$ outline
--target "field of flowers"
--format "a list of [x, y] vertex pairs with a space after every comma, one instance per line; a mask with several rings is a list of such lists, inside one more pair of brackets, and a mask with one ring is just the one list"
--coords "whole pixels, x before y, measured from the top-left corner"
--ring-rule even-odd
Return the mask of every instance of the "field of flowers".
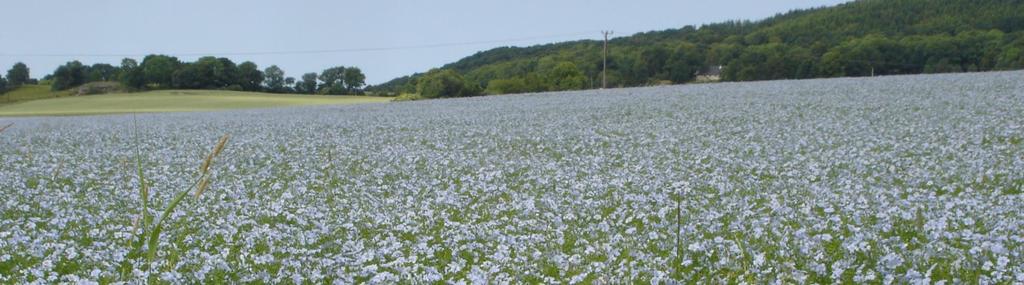
[[[1024, 72], [965, 74], [694, 85], [360, 105], [201, 113], [0, 119], [0, 126], [14, 124], [0, 135], [0, 283], [109, 282], [156, 280], [173, 283], [432, 283], [505, 284], [538, 283], [598, 284], [699, 282], [704, 283], [915, 283], [919, 282], [1024, 283]], [[136, 158], [149, 185], [149, 216], [157, 216], [176, 194], [189, 190], [207, 153], [224, 133], [232, 137], [209, 171], [212, 176], [204, 195], [186, 197], [169, 217], [152, 264], [131, 249], [142, 207]]]

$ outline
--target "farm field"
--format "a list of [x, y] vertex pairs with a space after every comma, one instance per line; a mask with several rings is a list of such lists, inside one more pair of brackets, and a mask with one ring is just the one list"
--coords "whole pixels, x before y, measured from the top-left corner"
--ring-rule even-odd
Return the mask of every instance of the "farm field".
[[[172, 283], [392, 283], [527, 284], [716, 283], [1024, 283], [1024, 79], [1024, 72], [983, 73], [711, 84], [518, 95], [343, 106], [311, 106], [279, 109], [77, 117], [0, 118], [0, 127], [13, 123], [0, 137], [0, 283], [157, 280]], [[201, 195], [188, 193], [166, 221], [150, 264], [134, 243], [143, 201], [136, 160], [145, 176], [150, 218], [159, 216], [176, 195], [191, 190], [209, 152], [224, 133], [231, 137], [209, 168], [209, 185]]]
[[27, 116], [72, 115], [165, 112], [215, 111], [213, 110], [264, 108], [290, 106], [348, 104], [387, 102], [390, 98], [362, 96], [333, 96], [291, 95], [245, 92], [206, 90], [166, 90], [145, 92], [81, 96], [37, 100], [0, 106], [0, 116]]

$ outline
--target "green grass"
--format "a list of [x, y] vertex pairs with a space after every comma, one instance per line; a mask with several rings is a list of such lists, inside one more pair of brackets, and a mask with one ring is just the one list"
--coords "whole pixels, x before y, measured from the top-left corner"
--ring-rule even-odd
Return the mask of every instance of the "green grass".
[[72, 92], [70, 91], [60, 91], [54, 92], [49, 85], [24, 85], [0, 95], [0, 107], [12, 104], [28, 101], [66, 97], [71, 96]]
[[[210, 90], [165, 90], [136, 93], [130, 93], [64, 97], [52, 99], [42, 99], [30, 101], [23, 100], [19, 103], [0, 105], [0, 116], [82, 115], [148, 112], [176, 112], [207, 111], [231, 109], [265, 108], [289, 106], [351, 104], [388, 102], [392, 98], [361, 96], [338, 96], [292, 95]], [[44, 94], [34, 85], [31, 92], [17, 90], [19, 98], [27, 98], [31, 94]]]

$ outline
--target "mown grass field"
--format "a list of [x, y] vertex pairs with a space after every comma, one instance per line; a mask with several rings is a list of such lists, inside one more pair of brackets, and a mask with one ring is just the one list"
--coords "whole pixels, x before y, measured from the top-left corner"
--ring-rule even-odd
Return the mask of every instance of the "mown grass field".
[[[293, 106], [318, 105], [336, 105], [387, 102], [391, 98], [360, 96], [336, 96], [290, 95], [244, 92], [207, 90], [169, 90], [134, 93], [112, 94], [66, 97], [66, 94], [50, 95], [62, 97], [50, 99], [39, 99], [44, 93], [34, 86], [27, 91], [18, 90], [15, 98], [23, 98], [20, 103], [0, 105], [0, 116], [31, 116], [76, 115], [166, 112], [212, 111], [216, 110], [262, 108]], [[27, 98], [34, 98], [39, 100], [27, 101]]]

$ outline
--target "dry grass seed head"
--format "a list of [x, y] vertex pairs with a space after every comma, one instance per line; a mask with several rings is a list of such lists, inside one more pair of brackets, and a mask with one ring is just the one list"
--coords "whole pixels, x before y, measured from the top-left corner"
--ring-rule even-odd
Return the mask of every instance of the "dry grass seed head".
[[219, 139], [218, 143], [215, 147], [213, 152], [213, 156], [215, 157], [219, 155], [221, 153], [225, 146], [227, 141], [228, 141], [229, 136], [230, 135], [226, 134]]
[[210, 166], [211, 166], [213, 159], [221, 153], [225, 146], [228, 139], [229, 135], [225, 134], [225, 135], [221, 137], [211, 153], [207, 156], [200, 168], [200, 172], [204, 174], [208, 172]]
[[197, 198], [203, 194], [208, 185], [209, 180], [208, 178], [210, 177], [206, 176], [200, 182], [194, 195]]

